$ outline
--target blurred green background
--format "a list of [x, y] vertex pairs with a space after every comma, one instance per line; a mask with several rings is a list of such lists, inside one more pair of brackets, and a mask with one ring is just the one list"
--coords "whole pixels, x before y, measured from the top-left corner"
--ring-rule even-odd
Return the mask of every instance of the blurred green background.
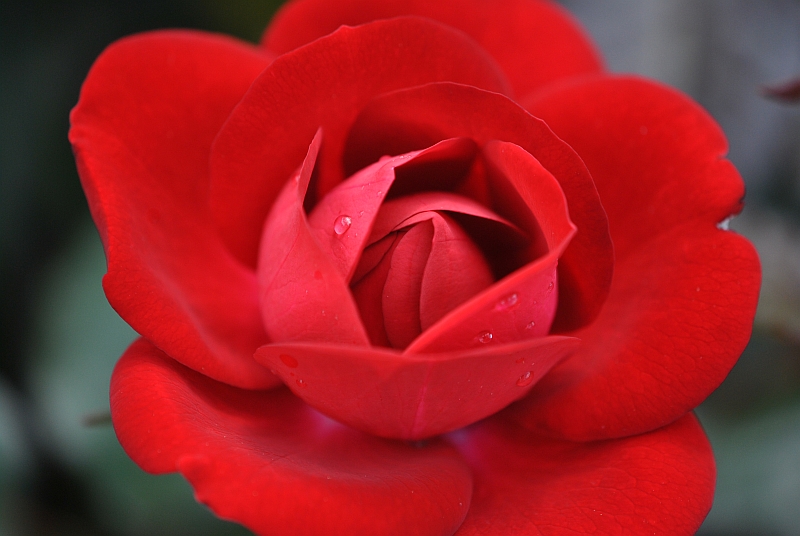
[[[67, 1], [0, 2], [0, 316], [0, 535], [247, 535], [239, 526], [219, 521], [193, 501], [190, 487], [177, 475], [153, 477], [141, 472], [123, 453], [106, 421], [108, 380], [115, 361], [135, 334], [107, 305], [99, 282], [105, 270], [103, 253], [81, 191], [67, 139], [68, 115], [91, 63], [107, 44], [124, 35], [155, 28], [186, 27], [228, 33], [255, 42], [280, 2], [263, 0]], [[700, 533], [706, 535], [800, 535], [800, 230], [800, 105], [769, 101], [760, 96], [762, 86], [800, 78], [800, 2], [796, 0], [609, 0], [603, 3], [563, 0], [595, 37], [614, 71], [643, 73], [687, 91], [713, 114], [731, 139], [731, 157], [748, 183], [748, 207], [731, 225], [757, 244], [764, 267], [764, 287], [752, 343], [724, 384], [697, 410], [717, 453], [719, 477], [715, 506]]]

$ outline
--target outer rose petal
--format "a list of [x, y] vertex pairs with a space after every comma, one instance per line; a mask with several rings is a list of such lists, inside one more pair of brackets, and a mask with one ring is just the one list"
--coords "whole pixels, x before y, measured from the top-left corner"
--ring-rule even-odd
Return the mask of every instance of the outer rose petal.
[[538, 338], [507, 345], [490, 345], [458, 352], [435, 354], [404, 354], [387, 348], [342, 346], [307, 343], [270, 344], [260, 348], [255, 355], [256, 360], [275, 371], [293, 392], [319, 410], [349, 425], [379, 436], [407, 439], [420, 439], [456, 429], [493, 414], [521, 397], [559, 361], [575, 349], [579, 340], [567, 337], [552, 336]]
[[474, 470], [475, 488], [472, 505], [465, 521], [455, 536], [559, 535], [566, 534], [642, 535], [687, 536], [695, 533], [711, 507], [714, 491], [715, 473], [713, 453], [694, 415], [687, 415], [676, 423], [648, 434], [617, 440], [593, 443], [576, 443], [548, 440], [522, 430], [500, 415], [450, 436]]
[[333, 2], [326, 0], [298, 0], [289, 3], [280, 10], [266, 31], [262, 41], [269, 50], [281, 54], [332, 32], [342, 24], [353, 25], [362, 24], [374, 20], [402, 15], [415, 15], [428, 17], [464, 31], [479, 43], [496, 59], [511, 81], [516, 94], [522, 96], [558, 79], [602, 71], [602, 63], [599, 55], [583, 30], [563, 8], [552, 2], [539, 0], [340, 0]]
[[[504, 96], [474, 88], [451, 83], [433, 83], [427, 85], [393, 92], [377, 97], [366, 106], [353, 125], [345, 151], [345, 165], [348, 170], [357, 169], [385, 154], [400, 154], [431, 145], [443, 139], [454, 137], [469, 137], [482, 145], [494, 139], [518, 145], [537, 159], [541, 166], [558, 180], [567, 200], [570, 216], [578, 231], [559, 262], [559, 306], [553, 328], [559, 333], [585, 325], [597, 315], [607, 295], [613, 269], [614, 254], [605, 214], [591, 177], [577, 154], [554, 134], [545, 123], [529, 114]], [[492, 210], [505, 217], [503, 207], [491, 206]]]
[[608, 301], [598, 320], [577, 334], [586, 342], [572, 358], [556, 368], [518, 408], [521, 421], [571, 439], [588, 440], [641, 433], [669, 423], [697, 405], [720, 384], [741, 353], [750, 336], [760, 282], [760, 269], [756, 252], [748, 241], [733, 233], [717, 229], [717, 223], [740, 210], [744, 186], [732, 165], [722, 158], [727, 144], [717, 125], [699, 106], [677, 92], [647, 81], [628, 78], [605, 78], [559, 90], [528, 105], [581, 154], [593, 175], [605, 207], [618, 255], [614, 279]]
[[79, 102], [71, 116], [70, 136], [84, 189], [105, 247], [108, 263], [104, 286], [109, 302], [130, 325], [180, 362], [213, 378], [241, 387], [264, 388], [276, 384], [277, 379], [252, 361], [252, 351], [266, 340], [258, 312], [256, 276], [233, 259], [220, 241], [211, 222], [207, 204], [208, 160], [211, 143], [225, 119], [255, 78], [270, 62], [267, 56], [252, 47], [224, 37], [187, 31], [166, 31], [130, 37], [111, 45], [96, 62], [83, 85]]
[[469, 508], [472, 482], [470, 472], [453, 448], [436, 440], [421, 448], [368, 436], [327, 419], [284, 390], [264, 392], [242, 391], [216, 382], [182, 367], [141, 338], [125, 352], [113, 373], [111, 387], [111, 407], [115, 430], [128, 455], [146, 471], [157, 473], [180, 471], [193, 485], [197, 500], [209, 506], [218, 516], [243, 524], [260, 535], [351, 535], [358, 534], [450, 536], [460, 524]]
[[211, 203], [214, 217], [226, 242], [238, 258], [251, 265], [255, 264], [261, 225], [280, 189], [302, 161], [308, 142], [320, 126], [325, 131], [325, 147], [320, 160], [319, 180], [315, 193], [321, 196], [344, 179], [341, 157], [346, 132], [359, 110], [374, 96], [395, 89], [441, 80], [451, 80], [499, 92], [506, 91], [506, 83], [501, 71], [485, 52], [462, 33], [435, 22], [418, 18], [399, 18], [352, 28], [344, 27], [324, 38], [280, 57], [257, 79], [220, 132], [211, 154]]

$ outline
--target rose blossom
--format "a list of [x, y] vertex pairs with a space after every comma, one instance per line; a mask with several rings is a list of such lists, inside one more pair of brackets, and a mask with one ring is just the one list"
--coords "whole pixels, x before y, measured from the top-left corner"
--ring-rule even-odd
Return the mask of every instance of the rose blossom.
[[181, 472], [212, 511], [262, 534], [690, 534], [702, 523], [713, 498], [714, 466], [709, 444], [691, 411], [723, 380], [749, 339], [761, 272], [749, 242], [717, 225], [740, 210], [744, 184], [727, 160], [725, 138], [710, 117], [686, 96], [644, 79], [610, 75], [575, 21], [547, 1], [297, 0], [286, 5], [266, 31], [260, 47], [201, 32], [159, 31], [123, 39], [103, 52], [86, 79], [69, 131], [81, 178], [108, 257], [105, 291], [114, 309], [142, 335], [120, 359], [111, 381], [111, 407], [115, 430], [126, 452], [147, 472]]

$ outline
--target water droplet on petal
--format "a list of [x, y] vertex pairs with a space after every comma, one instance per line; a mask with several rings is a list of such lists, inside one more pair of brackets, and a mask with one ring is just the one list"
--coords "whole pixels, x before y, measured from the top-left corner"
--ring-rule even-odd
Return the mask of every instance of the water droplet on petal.
[[352, 224], [352, 220], [350, 216], [346, 215], [341, 215], [335, 220], [334, 225], [334, 232], [340, 236], [346, 233], [350, 228]]
[[517, 293], [512, 293], [499, 301], [494, 308], [498, 311], [506, 311], [514, 307], [518, 304], [519, 300]]
[[548, 294], [550, 292], [554, 289], [554, 282], [551, 281], [548, 286], [547, 289]]
[[491, 342], [493, 338], [493, 334], [489, 331], [487, 331], [480, 333], [477, 337], [477, 341], [483, 344], [487, 344]]
[[525, 362], [525, 358], [523, 357], [521, 357], [517, 359], [514, 361], [518, 364], [524, 364]]
[[528, 371], [518, 378], [516, 382], [517, 386], [524, 387], [530, 385], [533, 381], [534, 377], [532, 372]]
[[307, 385], [304, 380], [300, 379], [297, 379], [296, 382], [297, 386], [303, 388], [307, 387]]
[[291, 368], [296, 368], [298, 365], [298, 361], [293, 357], [287, 354], [280, 354], [279, 359], [287, 366]]
[[535, 323], [533, 320], [526, 325], [526, 330], [531, 330], [535, 327]]

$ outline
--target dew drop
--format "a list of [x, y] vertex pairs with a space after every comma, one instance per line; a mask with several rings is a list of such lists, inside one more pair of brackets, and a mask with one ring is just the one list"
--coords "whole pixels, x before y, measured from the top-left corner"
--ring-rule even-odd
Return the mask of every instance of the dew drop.
[[298, 361], [293, 357], [287, 354], [280, 354], [279, 359], [287, 366], [291, 368], [296, 368], [298, 365]]
[[554, 282], [551, 281], [548, 286], [547, 289], [548, 294], [550, 292], [554, 289]]
[[495, 309], [498, 311], [506, 311], [513, 308], [518, 304], [519, 300], [517, 293], [512, 293], [501, 300], [496, 304]]
[[296, 382], [297, 386], [303, 388], [307, 387], [307, 385], [304, 380], [300, 379], [297, 379]]
[[527, 324], [525, 329], [527, 330], [531, 330], [535, 327], [535, 323], [536, 322], [532, 321]]
[[525, 362], [525, 358], [523, 357], [521, 357], [517, 359], [514, 361], [518, 364], [524, 364]]
[[334, 232], [340, 236], [346, 233], [350, 228], [352, 224], [352, 220], [350, 216], [346, 215], [341, 215], [335, 220], [334, 225]]
[[487, 331], [480, 333], [477, 337], [477, 341], [483, 344], [487, 344], [491, 342], [493, 338], [493, 334], [489, 331]]
[[528, 371], [519, 377], [516, 382], [517, 386], [524, 387], [530, 385], [533, 381], [534, 377], [532, 372]]

